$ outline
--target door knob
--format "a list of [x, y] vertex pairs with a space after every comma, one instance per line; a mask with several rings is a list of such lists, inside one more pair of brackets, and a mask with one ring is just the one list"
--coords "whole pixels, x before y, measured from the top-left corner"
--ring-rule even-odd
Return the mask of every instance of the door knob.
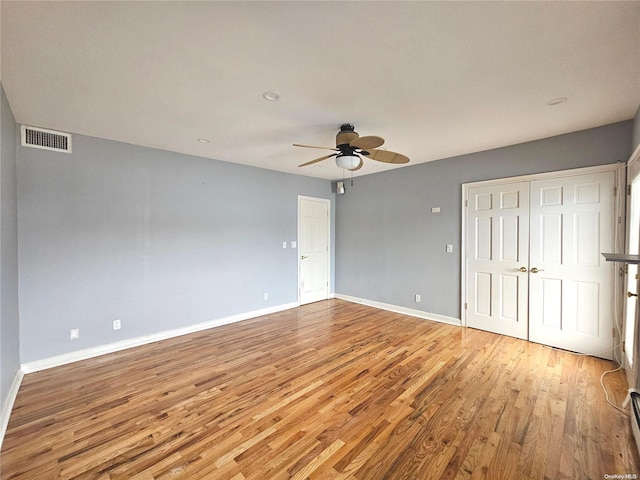
[[538, 269], [534, 267], [532, 268], [531, 268], [530, 272], [535, 274], [536, 273], [544, 271], [543, 269]]
[[628, 298], [634, 297], [638, 297], [638, 294], [637, 293], [627, 292], [627, 294], [626, 294]]
[[305, 259], [309, 257], [304, 255], [303, 255], [302, 254], [301, 259]]
[[523, 266], [524, 267], [514, 268], [515, 271], [519, 271], [525, 273], [527, 272], [527, 268]]

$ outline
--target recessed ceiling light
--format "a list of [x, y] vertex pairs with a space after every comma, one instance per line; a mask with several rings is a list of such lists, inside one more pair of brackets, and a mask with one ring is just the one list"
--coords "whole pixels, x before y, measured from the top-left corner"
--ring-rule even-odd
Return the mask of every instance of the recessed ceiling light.
[[203, 138], [199, 138], [198, 141], [202, 143], [209, 143], [210, 141], [209, 139]]
[[264, 99], [270, 101], [276, 101], [278, 100], [280, 96], [277, 92], [271, 91], [265, 91], [262, 96], [263, 96]]
[[568, 100], [567, 97], [558, 97], [560, 98], [556, 98], [549, 101], [547, 103], [548, 106], [554, 106], [565, 102]]

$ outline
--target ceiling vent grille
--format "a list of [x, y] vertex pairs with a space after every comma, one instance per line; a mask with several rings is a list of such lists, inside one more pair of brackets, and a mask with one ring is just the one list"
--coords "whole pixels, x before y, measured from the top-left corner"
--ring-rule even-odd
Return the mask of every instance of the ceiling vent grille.
[[21, 128], [21, 146], [50, 150], [60, 152], [71, 153], [71, 134], [45, 129], [22, 125]]

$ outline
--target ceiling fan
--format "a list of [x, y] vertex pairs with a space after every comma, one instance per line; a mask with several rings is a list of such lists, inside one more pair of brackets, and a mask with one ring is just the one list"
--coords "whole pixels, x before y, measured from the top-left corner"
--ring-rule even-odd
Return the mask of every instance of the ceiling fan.
[[338, 167], [352, 171], [362, 168], [363, 164], [363, 157], [386, 163], [397, 164], [402, 164], [410, 162], [409, 158], [404, 155], [392, 151], [377, 149], [384, 144], [384, 139], [378, 136], [366, 136], [360, 137], [352, 124], [347, 123], [341, 125], [340, 130], [336, 136], [336, 147], [323, 147], [299, 144], [292, 144], [297, 147], [324, 149], [332, 150], [336, 152], [328, 155], [323, 156], [299, 165], [299, 167], [302, 167], [314, 164], [332, 157], [336, 157], [336, 163]]

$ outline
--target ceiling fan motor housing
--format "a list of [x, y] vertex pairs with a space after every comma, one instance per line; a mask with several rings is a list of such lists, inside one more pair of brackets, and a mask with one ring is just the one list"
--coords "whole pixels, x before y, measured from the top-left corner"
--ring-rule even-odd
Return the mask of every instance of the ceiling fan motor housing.
[[354, 125], [347, 123], [341, 125], [340, 130], [336, 136], [336, 147], [349, 146], [350, 142], [358, 138], [359, 138], [359, 134], [354, 131]]

